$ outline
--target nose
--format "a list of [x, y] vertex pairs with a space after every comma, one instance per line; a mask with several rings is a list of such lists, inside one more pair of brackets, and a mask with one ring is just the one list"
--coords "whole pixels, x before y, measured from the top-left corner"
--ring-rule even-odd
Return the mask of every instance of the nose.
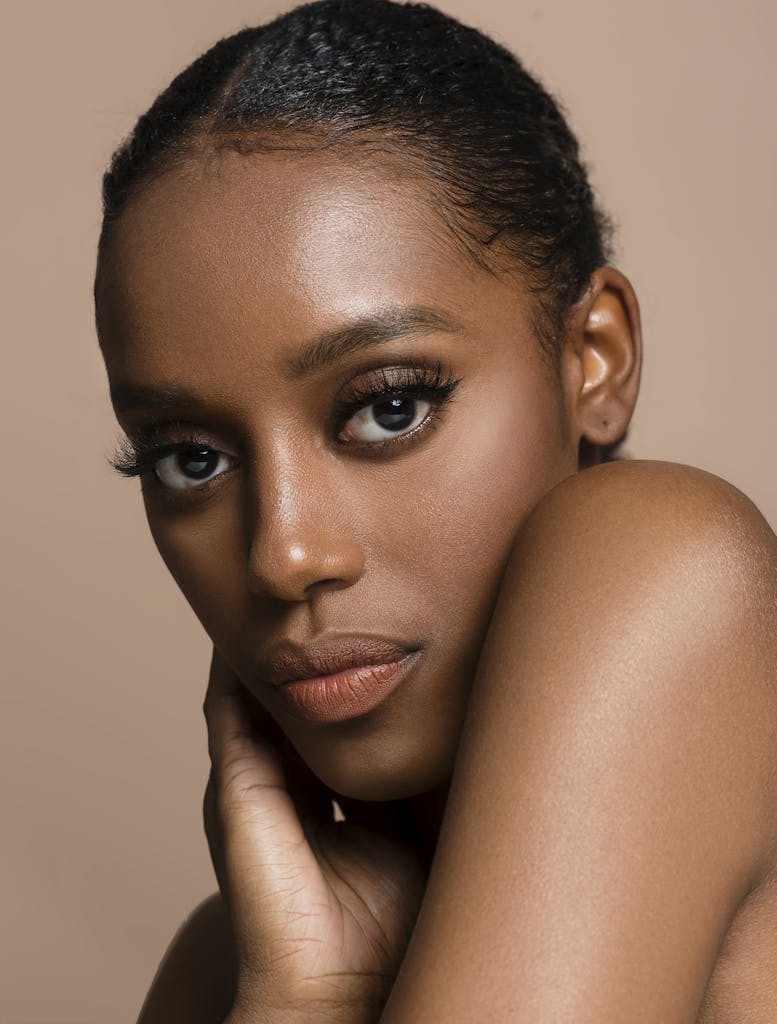
[[306, 601], [322, 591], [344, 589], [358, 581], [364, 572], [365, 560], [363, 546], [349, 528], [353, 502], [345, 502], [342, 483], [334, 479], [331, 465], [313, 465], [309, 462], [305, 465], [276, 465], [273, 470], [263, 472], [253, 487], [248, 519], [251, 524], [248, 560], [249, 588], [254, 595], [290, 602]]

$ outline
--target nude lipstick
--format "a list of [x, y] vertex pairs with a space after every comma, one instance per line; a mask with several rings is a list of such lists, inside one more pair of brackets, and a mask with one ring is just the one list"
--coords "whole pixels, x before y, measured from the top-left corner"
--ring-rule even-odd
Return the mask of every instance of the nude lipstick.
[[279, 697], [292, 715], [312, 722], [335, 723], [362, 716], [378, 707], [401, 684], [420, 658], [421, 650], [409, 650], [383, 638], [371, 637], [340, 637], [321, 640], [305, 647], [287, 642], [277, 646], [264, 664], [263, 677], [274, 686]]

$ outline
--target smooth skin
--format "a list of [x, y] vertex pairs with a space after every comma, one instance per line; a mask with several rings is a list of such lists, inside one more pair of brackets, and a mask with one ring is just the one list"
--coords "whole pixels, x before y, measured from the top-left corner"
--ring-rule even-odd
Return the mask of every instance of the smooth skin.
[[[131, 435], [154, 424], [166, 443], [193, 439], [224, 455], [210, 482], [179, 492], [144, 474], [145, 510], [159, 551], [212, 639], [215, 651], [206, 706], [213, 770], [206, 798], [207, 831], [222, 896], [204, 904], [180, 933], [151, 988], [141, 1024], [220, 1021], [429, 1022], [768, 1024], [777, 1006], [773, 967], [777, 912], [768, 896], [777, 854], [777, 709], [777, 541], [759, 513], [735, 488], [706, 473], [662, 462], [581, 467], [580, 455], [623, 435], [637, 396], [640, 362], [639, 314], [631, 286], [614, 268], [599, 268], [570, 318], [556, 369], [536, 340], [531, 291], [519, 273], [489, 273], [458, 248], [424, 184], [385, 159], [285, 153], [247, 157], [226, 152], [177, 167], [142, 189], [115, 227], [97, 278], [98, 326], [119, 424]], [[420, 666], [383, 705], [358, 720], [324, 725], [294, 719], [256, 673], [258, 653], [285, 636], [304, 642], [326, 633], [376, 632], [422, 649]], [[456, 385], [450, 402], [383, 447], [360, 439], [358, 421], [334, 422], [337, 401], [407, 367], [441, 367]], [[336, 793], [347, 820], [331, 821], [331, 794]]]

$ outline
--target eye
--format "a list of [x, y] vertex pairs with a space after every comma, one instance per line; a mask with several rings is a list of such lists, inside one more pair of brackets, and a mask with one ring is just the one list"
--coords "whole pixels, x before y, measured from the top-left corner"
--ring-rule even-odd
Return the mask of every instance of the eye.
[[173, 489], [181, 490], [191, 488], [210, 481], [231, 467], [231, 460], [223, 453], [205, 446], [192, 446], [171, 453], [158, 460], [154, 466], [154, 473], [162, 484]]
[[384, 397], [363, 407], [347, 421], [339, 435], [340, 439], [366, 443], [380, 442], [409, 432], [419, 425], [428, 417], [434, 405], [430, 400], [409, 395], [396, 394]]

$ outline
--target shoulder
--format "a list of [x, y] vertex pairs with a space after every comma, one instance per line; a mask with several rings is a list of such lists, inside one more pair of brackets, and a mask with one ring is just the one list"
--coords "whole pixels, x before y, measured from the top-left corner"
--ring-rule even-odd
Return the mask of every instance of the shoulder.
[[[649, 780], [656, 793], [674, 791], [680, 807], [680, 782], [684, 783], [688, 817], [698, 812], [700, 792], [710, 793], [709, 822], [720, 822], [724, 812], [731, 837], [750, 837], [749, 863], [759, 872], [768, 870], [777, 856], [777, 775], [773, 766], [777, 743], [777, 539], [758, 509], [735, 487], [710, 473], [667, 462], [631, 462], [591, 468], [561, 482], [544, 497], [517, 536], [483, 653], [486, 663], [508, 670], [494, 692], [498, 699], [483, 695], [483, 709], [490, 705], [490, 729], [506, 707], [516, 708], [513, 735], [527, 706], [552, 739], [566, 735], [569, 746], [611, 751], [621, 779], [644, 794]], [[618, 744], [625, 735], [641, 747], [645, 760], [632, 751], [626, 759]]]
[[763, 544], [765, 553], [770, 551], [773, 559], [777, 554], [777, 539], [756, 506], [738, 489], [718, 476], [697, 468], [670, 462], [641, 460], [609, 463], [587, 469], [565, 479], [545, 495], [537, 508], [541, 517], [557, 515], [582, 517], [596, 515], [599, 525], [628, 528], [628, 535], [633, 537], [638, 532], [652, 533], [656, 526], [672, 526], [676, 533], [683, 534], [703, 528], [714, 530], [722, 541], [726, 535], [732, 540], [737, 537]]
[[543, 497], [517, 538], [524, 557], [533, 553], [543, 558], [543, 579], [575, 568], [577, 580], [583, 585], [588, 577], [616, 599], [623, 600], [637, 583], [642, 594], [648, 587], [655, 601], [669, 601], [673, 594], [694, 595], [700, 607], [711, 604], [723, 609], [729, 603], [768, 615], [777, 616], [777, 538], [756, 506], [732, 484], [703, 470], [669, 462], [637, 461], [604, 464], [568, 477]]
[[[754, 505], [734, 487], [708, 473], [668, 463], [632, 462], [589, 468], [548, 491], [518, 532], [478, 661], [436, 859], [407, 960], [414, 970], [401, 972], [397, 1006], [413, 1006], [414, 1019], [468, 1019], [514, 1019], [518, 1005], [532, 1021], [570, 1020], [695, 1019], [706, 984], [732, 920], [754, 890], [766, 884], [777, 867], [777, 699], [777, 548], [774, 535]], [[484, 809], [473, 829], [472, 808]]]
[[216, 893], [197, 906], [176, 933], [158, 969], [140, 1014], [138, 1024], [218, 1024], [225, 1019], [234, 998], [235, 968], [231, 936], [226, 909], [220, 894]]

